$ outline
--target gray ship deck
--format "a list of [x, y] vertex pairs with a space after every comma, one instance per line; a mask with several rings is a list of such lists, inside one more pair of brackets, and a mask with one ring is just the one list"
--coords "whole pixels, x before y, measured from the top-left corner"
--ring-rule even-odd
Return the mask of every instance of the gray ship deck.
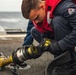
[[[44, 72], [45, 68], [49, 61], [50, 61], [54, 58], [53, 57], [50, 53], [45, 52], [47, 53], [42, 54], [42, 56], [36, 59], [27, 60], [26, 62], [32, 67], [26, 70], [18, 70], [19, 75], [44, 75]], [[22, 46], [23, 41], [24, 37], [0, 37], [0, 52], [3, 52], [4, 55], [7, 56], [11, 54], [13, 50], [17, 49], [18, 47]], [[1, 70], [0, 75], [14, 75], [10, 72], [11, 71], [7, 69], [2, 71]], [[37, 43], [35, 42], [34, 42], [35, 44]]]

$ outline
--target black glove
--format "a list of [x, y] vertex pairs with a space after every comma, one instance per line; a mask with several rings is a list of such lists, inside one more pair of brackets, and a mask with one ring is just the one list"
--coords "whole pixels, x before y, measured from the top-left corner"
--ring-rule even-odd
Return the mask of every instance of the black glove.
[[54, 55], [58, 55], [57, 56], [63, 53], [65, 51], [62, 51], [62, 50], [56, 41], [52, 42], [49, 46], [49, 47], [48, 51]]
[[59, 55], [63, 53], [62, 49], [61, 49], [56, 41], [48, 39], [44, 39], [37, 47], [37, 49], [42, 51], [43, 52], [47, 51], [53, 54], [54, 55]]
[[43, 52], [48, 51], [49, 47], [49, 45], [50, 45], [52, 41], [49, 39], [46, 38], [42, 40], [40, 44], [36, 47], [39, 51], [40, 49], [42, 53]]

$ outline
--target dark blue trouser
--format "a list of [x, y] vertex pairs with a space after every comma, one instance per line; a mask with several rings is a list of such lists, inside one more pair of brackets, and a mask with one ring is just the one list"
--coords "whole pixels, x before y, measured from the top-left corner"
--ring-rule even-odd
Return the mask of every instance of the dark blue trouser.
[[[53, 18], [51, 23], [53, 24], [51, 24], [54, 30], [54, 40], [58, 41], [65, 37], [65, 36], [71, 32], [71, 27], [68, 27], [68, 22], [63, 18], [59, 16], [57, 16]], [[49, 33], [43, 34], [38, 31], [34, 26], [31, 30], [32, 35], [36, 41], [41, 42], [41, 39], [46, 37], [49, 38]], [[47, 34], [48, 34], [48, 35], [47, 36]], [[50, 38], [51, 40], [51, 37]]]

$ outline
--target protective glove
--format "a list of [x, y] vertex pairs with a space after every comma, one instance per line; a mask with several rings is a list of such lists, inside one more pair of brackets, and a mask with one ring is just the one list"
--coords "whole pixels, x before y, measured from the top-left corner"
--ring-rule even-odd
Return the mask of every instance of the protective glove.
[[63, 53], [65, 51], [61, 51], [63, 50], [61, 49], [56, 41], [48, 39], [44, 39], [37, 47], [38, 50], [38, 47], [40, 51], [41, 50], [43, 52], [47, 51], [53, 54], [54, 55], [59, 55]]
[[54, 55], [57, 56], [65, 52], [67, 50], [63, 51], [58, 44], [59, 43], [55, 41], [53, 42], [49, 45], [49, 47], [48, 51]]
[[52, 42], [52, 40], [46, 38], [42, 40], [40, 44], [36, 47], [39, 51], [40, 49], [42, 53], [43, 52], [48, 51], [49, 47], [49, 46]]

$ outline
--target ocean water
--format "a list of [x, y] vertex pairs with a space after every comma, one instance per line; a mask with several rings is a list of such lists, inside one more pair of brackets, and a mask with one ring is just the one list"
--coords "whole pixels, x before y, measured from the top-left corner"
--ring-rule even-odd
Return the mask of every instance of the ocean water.
[[0, 12], [0, 27], [2, 27], [4, 29], [23, 29], [25, 32], [28, 24], [28, 20], [27, 20], [24, 18], [23, 17], [21, 13], [22, 12]]

